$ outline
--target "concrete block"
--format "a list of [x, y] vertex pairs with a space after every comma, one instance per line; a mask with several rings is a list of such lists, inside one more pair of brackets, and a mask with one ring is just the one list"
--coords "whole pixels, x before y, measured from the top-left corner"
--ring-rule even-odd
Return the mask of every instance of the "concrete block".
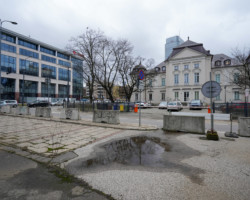
[[1, 109], [1, 113], [3, 113], [10, 114], [11, 112], [11, 107], [8, 105], [4, 106], [2, 106]]
[[176, 131], [187, 132], [192, 133], [205, 134], [205, 117], [203, 116], [182, 116], [168, 115], [164, 115], [163, 120], [163, 130], [168, 131]]
[[80, 118], [79, 109], [75, 108], [64, 108], [66, 109], [62, 109], [60, 112], [60, 119], [67, 119], [76, 120], [80, 120]]
[[51, 108], [49, 107], [37, 107], [35, 111], [35, 116], [38, 117], [44, 117], [48, 118], [52, 117], [51, 114]]
[[238, 135], [241, 136], [250, 137], [250, 117], [239, 117], [238, 120]]
[[120, 124], [119, 115], [120, 111], [116, 110], [94, 110], [93, 117], [93, 122], [101, 123], [116, 124]]
[[15, 108], [11, 108], [11, 114], [18, 115], [29, 115], [29, 108], [26, 106], [19, 106]]

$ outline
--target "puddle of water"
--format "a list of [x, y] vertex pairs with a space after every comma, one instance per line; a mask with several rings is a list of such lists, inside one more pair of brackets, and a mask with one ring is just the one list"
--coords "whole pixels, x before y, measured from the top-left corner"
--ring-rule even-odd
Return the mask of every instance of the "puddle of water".
[[84, 167], [93, 167], [99, 165], [107, 165], [114, 162], [126, 165], [132, 165], [153, 166], [160, 167], [165, 166], [164, 162], [162, 158], [163, 154], [171, 150], [168, 144], [161, 142], [160, 138], [153, 137], [149, 137], [143, 136], [145, 137], [135, 137], [114, 141], [110, 143], [104, 145], [100, 147], [103, 151], [98, 153], [96, 157], [85, 161], [82, 163]]

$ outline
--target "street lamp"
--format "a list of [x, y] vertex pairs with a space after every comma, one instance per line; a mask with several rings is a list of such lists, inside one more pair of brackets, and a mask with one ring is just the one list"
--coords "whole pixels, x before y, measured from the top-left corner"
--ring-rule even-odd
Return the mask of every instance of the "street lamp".
[[1, 61], [1, 46], [2, 32], [2, 25], [4, 22], [8, 22], [12, 24], [17, 25], [17, 22], [16, 22], [5, 20], [2, 21], [0, 18], [0, 102], [1, 100], [1, 90], [2, 86], [1, 88], [2, 84], [1, 86], [2, 81], [1, 80], [1, 73], [2, 69], [1, 71], [2, 66]]

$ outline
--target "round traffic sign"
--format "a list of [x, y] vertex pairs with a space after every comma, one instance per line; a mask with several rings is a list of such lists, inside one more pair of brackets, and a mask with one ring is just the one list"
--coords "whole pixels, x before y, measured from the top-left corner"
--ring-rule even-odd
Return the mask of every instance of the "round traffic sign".
[[203, 95], [208, 98], [213, 98], [219, 95], [221, 91], [221, 87], [219, 83], [215, 81], [206, 81], [208, 82], [204, 83], [201, 90]]
[[141, 70], [139, 72], [139, 79], [142, 80], [144, 79], [144, 72], [145, 71]]

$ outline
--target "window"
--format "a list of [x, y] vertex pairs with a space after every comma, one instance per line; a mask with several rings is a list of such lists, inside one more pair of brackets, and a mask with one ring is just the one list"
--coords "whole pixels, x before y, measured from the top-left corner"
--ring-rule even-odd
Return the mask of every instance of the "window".
[[34, 58], [39, 59], [39, 54], [35, 52], [20, 48], [19, 51], [20, 54], [25, 56]]
[[49, 85], [45, 83], [42, 83], [41, 86], [41, 97], [48, 97], [49, 94], [49, 97], [55, 98], [55, 84], [51, 84], [51, 82]]
[[221, 66], [221, 61], [216, 61], [215, 64], [215, 66]]
[[18, 44], [32, 49], [37, 50], [38, 49], [38, 45], [35, 44], [21, 39], [19, 39], [18, 42]]
[[225, 66], [231, 65], [231, 61], [232, 60], [228, 59], [224, 61], [224, 65], [227, 65]]
[[234, 94], [234, 99], [236, 100], [240, 100], [240, 96], [239, 91], [235, 91]]
[[149, 96], [149, 101], [152, 101], [152, 93], [150, 93]]
[[19, 62], [20, 67], [19, 72], [20, 74], [24, 74], [34, 76], [39, 76], [39, 64], [37, 62], [33, 62], [28, 60], [22, 59], [20, 59]]
[[45, 55], [42, 55], [42, 60], [53, 63], [56, 63], [56, 59]]
[[71, 75], [70, 70], [63, 69], [59, 68], [59, 75], [58, 79], [61, 80], [68, 81], [69, 80], [70, 82], [71, 78]]
[[41, 76], [44, 77], [49, 77], [53, 79], [56, 79], [56, 67], [51, 66], [43, 64], [42, 65], [42, 71]]
[[221, 100], [220, 95], [220, 93], [217, 97], [216, 95], [216, 100]]
[[61, 53], [58, 52], [57, 54], [58, 55], [56, 56], [64, 59], [69, 60], [70, 58], [68, 55]]
[[3, 72], [7, 72], [8, 68], [9, 70], [10, 68], [12, 73], [16, 73], [16, 58], [14, 57], [1, 54], [1, 69]]
[[194, 83], [197, 84], [199, 83], [199, 73], [194, 73]]
[[1, 50], [8, 51], [9, 52], [16, 53], [16, 47], [14, 46], [3, 43], [1, 43]]
[[4, 33], [2, 33], [2, 40], [4, 40], [12, 43], [16, 43], [16, 41], [15, 37], [8, 35]]
[[68, 86], [66, 85], [58, 85], [58, 90], [59, 96], [58, 94], [59, 98], [66, 98], [67, 96]]
[[138, 101], [138, 93], [136, 93], [135, 96], [135, 101]]
[[55, 56], [56, 52], [55, 51], [41, 46], [40, 49], [40, 51], [51, 55]]
[[149, 87], [152, 87], [152, 79], [149, 79]]
[[177, 85], [179, 84], [179, 74], [175, 74], [174, 77], [174, 84]]
[[195, 63], [194, 66], [195, 69], [199, 68], [199, 63]]
[[161, 93], [161, 100], [164, 101], [165, 101], [165, 93]]
[[70, 64], [70, 62], [62, 61], [63, 60], [58, 60], [58, 64], [61, 65], [68, 67], [72, 66]]
[[189, 92], [184, 92], [184, 101], [188, 101], [189, 99]]
[[166, 71], [166, 67], [164, 65], [162, 68], [163, 73], [164, 72]]
[[239, 79], [239, 73], [234, 73], [234, 83], [238, 83]]
[[216, 74], [215, 77], [215, 81], [219, 83], [220, 83], [220, 74]]
[[189, 65], [184, 65], [184, 70], [187, 69], [189, 69]]
[[176, 71], [179, 70], [179, 66], [174, 66], [174, 70]]
[[161, 68], [157, 67], [155, 69], [156, 72], [160, 71], [160, 69]]
[[19, 80], [19, 91], [23, 91], [23, 88], [22, 88], [24, 85], [24, 96], [27, 97], [27, 96], [32, 97], [37, 97], [38, 89], [38, 82], [32, 81], [24, 80], [24, 84], [23, 85], [23, 80]]
[[187, 84], [185, 85], [189, 84], [189, 75], [190, 74], [186, 73], [184, 75], [184, 84]]
[[162, 86], [165, 86], [165, 78], [162, 78]]
[[194, 96], [195, 100], [199, 100], [199, 91], [195, 91], [195, 98]]
[[179, 92], [177, 92], [173, 93], [175, 94], [175, 100], [178, 100], [179, 98]]

